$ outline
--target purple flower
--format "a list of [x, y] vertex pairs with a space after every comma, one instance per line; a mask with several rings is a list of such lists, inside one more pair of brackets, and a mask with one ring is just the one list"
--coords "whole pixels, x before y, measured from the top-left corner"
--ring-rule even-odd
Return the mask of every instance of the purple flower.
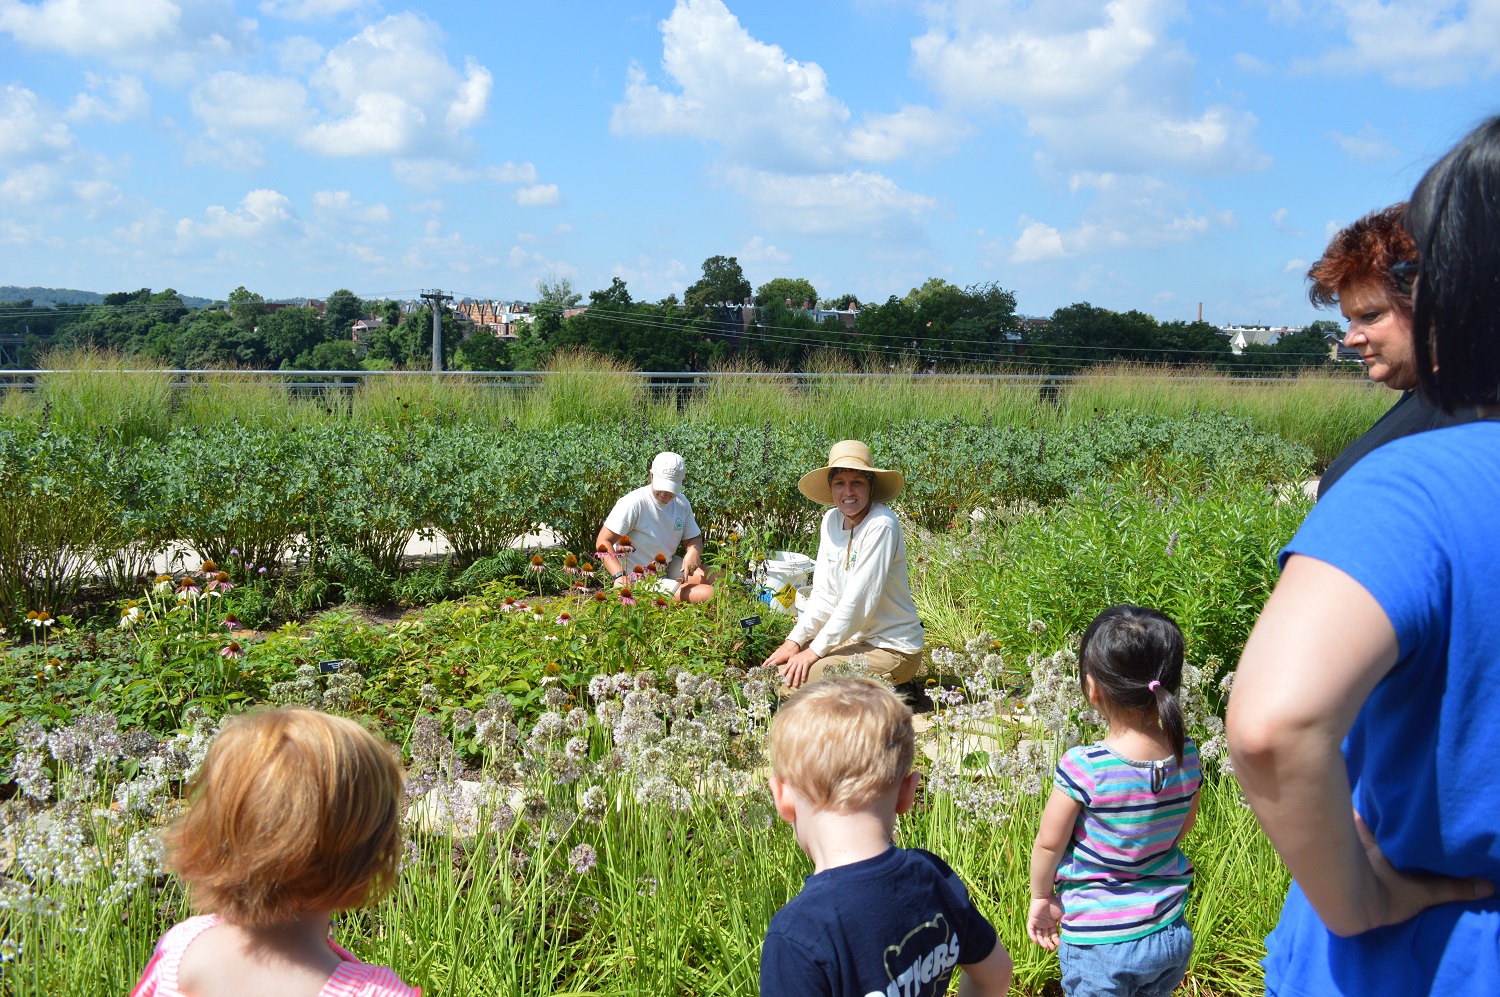
[[575, 874], [580, 876], [588, 874], [597, 864], [598, 858], [596, 850], [588, 844], [579, 844], [569, 853], [569, 862]]

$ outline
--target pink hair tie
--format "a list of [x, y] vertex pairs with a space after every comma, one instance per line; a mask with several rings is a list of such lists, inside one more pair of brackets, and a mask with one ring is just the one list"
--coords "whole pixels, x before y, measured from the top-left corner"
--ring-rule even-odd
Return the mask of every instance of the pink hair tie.
[[1161, 683], [1157, 680], [1153, 680], [1148, 683], [1148, 690], [1154, 692], [1161, 687]]

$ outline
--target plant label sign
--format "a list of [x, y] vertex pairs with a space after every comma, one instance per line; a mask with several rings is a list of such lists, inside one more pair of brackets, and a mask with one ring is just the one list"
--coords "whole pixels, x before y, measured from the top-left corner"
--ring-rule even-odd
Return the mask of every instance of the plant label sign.
[[747, 632], [751, 631], [756, 626], [762, 622], [760, 615], [753, 615], [741, 619], [739, 622], [740, 626]]
[[339, 671], [343, 663], [343, 659], [332, 659], [318, 662], [318, 669], [320, 674], [331, 674]]

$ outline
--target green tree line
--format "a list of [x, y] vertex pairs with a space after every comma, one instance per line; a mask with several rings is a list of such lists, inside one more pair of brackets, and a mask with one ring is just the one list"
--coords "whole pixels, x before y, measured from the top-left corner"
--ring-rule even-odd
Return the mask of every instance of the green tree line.
[[[443, 364], [453, 370], [532, 370], [544, 367], [554, 354], [585, 348], [645, 371], [706, 370], [737, 362], [778, 370], [804, 370], [817, 353], [836, 351], [863, 365], [940, 370], [1002, 366], [1058, 373], [1118, 361], [1197, 366], [1252, 372], [1317, 366], [1331, 362], [1327, 336], [1338, 332], [1338, 324], [1321, 320], [1268, 346], [1252, 345], [1235, 355], [1226, 337], [1206, 322], [1162, 321], [1140, 310], [1117, 312], [1084, 302], [1058, 308], [1047, 320], [1021, 320], [1014, 293], [992, 282], [961, 287], [937, 277], [881, 303], [862, 303], [852, 293], [824, 298], [806, 278], [777, 277], [753, 290], [735, 257], [715, 256], [703, 261], [702, 276], [682, 293], [653, 302], [637, 300], [621, 277], [583, 297], [566, 278], [540, 280], [528, 320], [514, 323], [515, 339], [502, 339], [462, 321], [444, 305]], [[29, 301], [0, 304], [0, 336], [20, 337], [20, 366], [35, 366], [48, 348], [97, 347], [147, 356], [181, 369], [354, 369], [421, 368], [431, 363], [433, 315], [430, 306], [408, 313], [395, 301], [364, 301], [344, 288], [329, 294], [323, 313], [308, 307], [269, 307], [262, 297], [242, 286], [211, 307], [189, 308], [174, 290], [117, 292], [89, 306], [37, 307]], [[356, 344], [350, 328], [363, 315], [375, 316], [375, 327]]]

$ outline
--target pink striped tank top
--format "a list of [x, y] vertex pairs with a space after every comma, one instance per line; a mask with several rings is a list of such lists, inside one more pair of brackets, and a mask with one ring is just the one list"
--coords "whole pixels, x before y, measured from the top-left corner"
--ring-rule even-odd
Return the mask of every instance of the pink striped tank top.
[[[206, 915], [190, 918], [176, 925], [162, 936], [131, 997], [188, 997], [178, 987], [178, 970], [184, 953], [190, 944], [206, 930], [222, 923], [219, 915]], [[390, 968], [360, 963], [353, 955], [330, 939], [328, 945], [342, 960], [321, 990], [319, 997], [420, 997], [420, 988], [407, 987]]]

